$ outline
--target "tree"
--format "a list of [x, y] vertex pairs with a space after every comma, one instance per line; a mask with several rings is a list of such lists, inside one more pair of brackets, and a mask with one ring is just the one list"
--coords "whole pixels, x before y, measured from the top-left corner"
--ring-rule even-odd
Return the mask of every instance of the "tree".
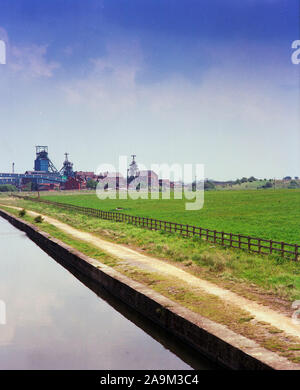
[[299, 184], [294, 180], [292, 180], [289, 184], [288, 188], [290, 189], [294, 189], [299, 188]]
[[86, 187], [89, 189], [96, 189], [98, 183], [96, 182], [98, 181], [95, 181], [91, 179], [92, 180], [88, 180], [86, 184]]
[[17, 191], [17, 188], [14, 186], [10, 184], [6, 184], [4, 185], [0, 185], [0, 192], [13, 192]]
[[215, 189], [215, 186], [213, 182], [207, 180], [207, 181], [204, 182], [204, 190], [211, 190]]
[[25, 184], [22, 189], [24, 191], [30, 191], [28, 192], [32, 191], [32, 182], [29, 182]]

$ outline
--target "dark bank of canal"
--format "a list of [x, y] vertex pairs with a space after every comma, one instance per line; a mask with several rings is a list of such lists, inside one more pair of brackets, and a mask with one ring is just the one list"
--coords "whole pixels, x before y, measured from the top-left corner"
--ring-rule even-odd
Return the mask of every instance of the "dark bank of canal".
[[0, 217], [0, 300], [4, 302], [6, 307], [6, 325], [0, 325], [0, 370], [7, 369], [97, 369], [101, 370], [130, 369], [208, 369], [216, 368], [191, 349], [107, 293], [98, 285], [64, 268], [34, 243], [22, 232]]

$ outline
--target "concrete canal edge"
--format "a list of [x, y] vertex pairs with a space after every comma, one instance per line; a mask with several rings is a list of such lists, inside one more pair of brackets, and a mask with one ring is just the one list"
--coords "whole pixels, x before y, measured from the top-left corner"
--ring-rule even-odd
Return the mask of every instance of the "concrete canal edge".
[[299, 366], [276, 354], [263, 348], [255, 342], [235, 333], [224, 326], [214, 322], [176, 303], [143, 285], [130, 279], [113, 269], [85, 255], [39, 229], [35, 226], [20, 219], [0, 208], [0, 216], [4, 218], [17, 228], [25, 232], [35, 242], [49, 253], [61, 257], [62, 263], [75, 269], [86, 277], [100, 284], [105, 290], [172, 334], [212, 361], [228, 369], [243, 370], [260, 370], [271, 369], [284, 370], [299, 369]]

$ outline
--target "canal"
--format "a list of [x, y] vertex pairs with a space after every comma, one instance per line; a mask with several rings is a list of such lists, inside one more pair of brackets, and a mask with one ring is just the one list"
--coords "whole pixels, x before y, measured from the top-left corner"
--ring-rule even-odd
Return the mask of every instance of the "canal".
[[6, 324], [0, 324], [0, 369], [89, 369], [106, 370], [129, 369], [210, 369], [214, 367], [190, 348], [186, 346], [103, 290], [97, 285], [70, 270], [65, 269], [60, 263], [61, 259], [53, 259], [33, 242], [22, 232], [0, 217], [0, 300], [6, 304]]

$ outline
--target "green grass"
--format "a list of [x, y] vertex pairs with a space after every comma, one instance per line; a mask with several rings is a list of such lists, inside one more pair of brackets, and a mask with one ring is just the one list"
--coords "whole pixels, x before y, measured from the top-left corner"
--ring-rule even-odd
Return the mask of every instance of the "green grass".
[[196, 211], [185, 211], [185, 200], [145, 200], [141, 199], [135, 200], [113, 200], [109, 199], [99, 200], [95, 194], [53, 195], [42, 196], [46, 199], [87, 207], [96, 208], [108, 211], [114, 211], [118, 208], [122, 208], [121, 212], [133, 215], [142, 216], [198, 226], [215, 230], [248, 235], [290, 243], [300, 243], [300, 190], [295, 190], [279, 189], [281, 190], [237, 191], [205, 191], [205, 200], [203, 209]]
[[[118, 223], [87, 216], [56, 208], [48, 205], [25, 201], [16, 201], [15, 205], [44, 214], [50, 215], [78, 229], [90, 232], [118, 243], [131, 245], [157, 257], [164, 258], [184, 267], [187, 271], [195, 274], [202, 278], [235, 286], [242, 285], [243, 283], [254, 284], [264, 290], [270, 291], [281, 297], [291, 300], [300, 299], [300, 264], [287, 259], [283, 259], [270, 256], [261, 256], [236, 249], [236, 250], [219, 246], [215, 246], [199, 239], [183, 238], [178, 235], [144, 229], [123, 223]], [[242, 286], [239, 291], [245, 295], [244, 287]]]

